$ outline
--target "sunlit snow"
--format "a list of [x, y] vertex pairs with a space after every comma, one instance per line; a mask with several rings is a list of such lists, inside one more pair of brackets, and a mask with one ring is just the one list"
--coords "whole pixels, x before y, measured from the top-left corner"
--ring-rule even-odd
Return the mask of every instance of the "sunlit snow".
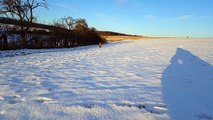
[[64, 49], [32, 50], [0, 51], [0, 119], [4, 119], [8, 120], [13, 119], [27, 120], [48, 119], [59, 119], [63, 120], [67, 119], [110, 120], [166, 120], [213, 120], [213, 39], [197, 39], [175, 38], [169, 38], [165, 39], [151, 39], [136, 41], [125, 41], [106, 44], [100, 48], [96, 45], [76, 48]]

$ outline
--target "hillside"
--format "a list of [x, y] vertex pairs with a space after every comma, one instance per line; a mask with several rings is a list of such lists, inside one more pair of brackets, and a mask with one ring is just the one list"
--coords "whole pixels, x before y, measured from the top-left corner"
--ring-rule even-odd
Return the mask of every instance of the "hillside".
[[113, 36], [111, 35], [120, 36], [135, 36], [137, 35], [132, 35], [121, 33], [110, 31], [98, 31], [99, 34], [103, 36]]
[[102, 36], [104, 38], [109, 42], [112, 42], [124, 40], [131, 40], [129, 39], [134, 40], [138, 40], [144, 38], [143, 36], [135, 35], [128, 34], [116, 32], [110, 31], [98, 31], [98, 34]]

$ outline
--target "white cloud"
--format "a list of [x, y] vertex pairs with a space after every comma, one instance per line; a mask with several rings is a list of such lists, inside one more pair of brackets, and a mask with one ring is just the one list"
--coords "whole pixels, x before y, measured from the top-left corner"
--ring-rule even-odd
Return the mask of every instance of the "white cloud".
[[144, 18], [149, 20], [153, 20], [157, 18], [156, 17], [155, 15], [145, 15]]
[[189, 20], [195, 17], [195, 15], [185, 15], [181, 16], [175, 17], [176, 20]]
[[199, 16], [199, 19], [207, 20], [208, 19], [212, 19], [213, 17], [213, 16]]
[[125, 4], [129, 1], [127, 0], [115, 0], [116, 2], [117, 3], [121, 5]]
[[205, 20], [212, 19], [213, 17], [213, 16], [207, 16], [209, 15], [205, 16], [191, 15], [185, 15], [181, 16], [175, 17], [176, 20], [186, 21], [187, 20], [198, 19]]
[[50, 5], [54, 5], [53, 6], [62, 8], [71, 10], [75, 10], [77, 9], [64, 3], [50, 3]]

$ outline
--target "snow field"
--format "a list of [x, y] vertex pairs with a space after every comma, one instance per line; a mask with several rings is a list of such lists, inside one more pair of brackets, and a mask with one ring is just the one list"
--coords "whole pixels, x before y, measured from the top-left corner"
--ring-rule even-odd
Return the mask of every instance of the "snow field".
[[[0, 119], [79, 119], [86, 119], [93, 120], [102, 119], [111, 120], [123, 119], [130, 120], [134, 119], [138, 120], [185, 119], [209, 120], [213, 119], [213, 104], [209, 101], [213, 100], [211, 95], [213, 90], [211, 87], [213, 79], [212, 75], [213, 53], [213, 39], [180, 39], [172, 38], [168, 39], [143, 40], [139, 41], [127, 41], [112, 43], [104, 45], [100, 50], [97, 45], [70, 49], [29, 50], [9, 51], [0, 51]], [[185, 102], [184, 95], [192, 96], [187, 99], [197, 99], [201, 96], [207, 99], [203, 99], [192, 101], [192, 105], [183, 105], [191, 102]], [[203, 89], [194, 85], [200, 85], [205, 86], [204, 92], [205, 96], [200, 95], [195, 89]], [[178, 64], [174, 66], [172, 59], [178, 60]], [[201, 70], [209, 74], [198, 75]], [[190, 113], [190, 107], [196, 110]], [[205, 78], [204, 82], [200, 82], [201, 78]], [[196, 104], [201, 109], [195, 109]], [[202, 67], [202, 64], [208, 67]], [[168, 80], [172, 78], [173, 82]], [[178, 87], [183, 84], [182, 88]], [[182, 55], [182, 59], [178, 58]], [[182, 63], [182, 67], [178, 66]], [[181, 115], [185, 110], [185, 114]], [[188, 93], [193, 92], [193, 95]], [[176, 98], [176, 103], [173, 102]], [[181, 112], [181, 107], [184, 108]], [[200, 58], [193, 58], [197, 56]]]

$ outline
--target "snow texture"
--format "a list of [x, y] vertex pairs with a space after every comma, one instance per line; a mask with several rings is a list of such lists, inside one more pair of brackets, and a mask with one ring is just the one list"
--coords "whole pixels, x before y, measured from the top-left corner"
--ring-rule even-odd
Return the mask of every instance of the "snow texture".
[[101, 49], [96, 45], [92, 46], [64, 49], [29, 50], [5, 51], [0, 51], [0, 119], [9, 120], [13, 119], [22, 120], [35, 120], [42, 119], [46, 120], [55, 119], [68, 120], [72, 119], [79, 120], [85, 119], [90, 120], [160, 120], [213, 120], [213, 65], [213, 39], [197, 39], [175, 38], [168, 38], [166, 39], [160, 39], [133, 41], [125, 41], [106, 44]]

